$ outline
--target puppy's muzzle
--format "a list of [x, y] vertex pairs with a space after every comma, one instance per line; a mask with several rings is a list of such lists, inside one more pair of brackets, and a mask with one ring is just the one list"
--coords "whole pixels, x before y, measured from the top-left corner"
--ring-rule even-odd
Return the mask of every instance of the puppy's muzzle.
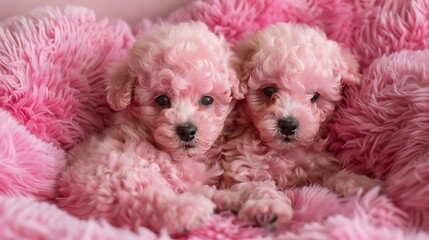
[[278, 122], [278, 127], [280, 131], [280, 133], [284, 135], [290, 140], [290, 136], [294, 136], [297, 131], [299, 127], [299, 122], [295, 119], [291, 117], [289, 117], [287, 118], [279, 119]]
[[189, 123], [185, 123], [187, 124], [180, 125], [176, 128], [176, 132], [179, 137], [182, 141], [188, 142], [194, 139], [194, 137], [197, 132], [197, 127]]

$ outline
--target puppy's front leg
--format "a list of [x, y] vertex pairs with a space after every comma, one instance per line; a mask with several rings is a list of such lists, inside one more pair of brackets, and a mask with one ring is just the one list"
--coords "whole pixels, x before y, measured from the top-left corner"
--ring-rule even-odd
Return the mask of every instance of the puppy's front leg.
[[166, 228], [170, 234], [181, 233], [187, 232], [199, 227], [205, 223], [208, 219], [212, 217], [214, 213], [215, 205], [211, 200], [204, 196], [200, 194], [195, 194], [190, 192], [186, 192], [169, 199], [166, 205], [160, 207], [161, 212], [157, 213], [163, 218], [160, 222], [162, 226]]
[[208, 198], [212, 200], [212, 201], [216, 206], [216, 211], [220, 212], [229, 210], [235, 213], [238, 212], [239, 209], [241, 205], [241, 201], [239, 193], [235, 191], [233, 191], [229, 189], [218, 189], [214, 186], [210, 186], [206, 185], [203, 187], [193, 191], [194, 192], [201, 193]]
[[363, 175], [359, 175], [345, 169], [340, 171], [332, 174], [332, 175], [325, 177], [324, 181], [324, 185], [337, 193], [342, 196], [348, 196], [356, 194], [360, 190], [366, 192], [378, 186], [382, 186], [382, 182], [376, 179], [373, 179]]
[[345, 169], [341, 169], [341, 165], [338, 159], [326, 152], [322, 152], [317, 158], [313, 159], [314, 165], [313, 169], [309, 173], [309, 180], [314, 183], [318, 183], [330, 189], [338, 194], [342, 196], [348, 196], [356, 194], [360, 190], [366, 192], [373, 188], [377, 186], [382, 186], [381, 181], [367, 177], [367, 176], [357, 174]]
[[243, 204], [238, 214], [239, 219], [259, 226], [273, 228], [277, 228], [286, 224], [293, 218], [293, 211], [290, 199], [285, 196], [284, 193], [278, 190], [273, 182], [249, 182], [247, 183], [242, 183], [234, 185], [231, 189], [238, 192], [241, 200]]

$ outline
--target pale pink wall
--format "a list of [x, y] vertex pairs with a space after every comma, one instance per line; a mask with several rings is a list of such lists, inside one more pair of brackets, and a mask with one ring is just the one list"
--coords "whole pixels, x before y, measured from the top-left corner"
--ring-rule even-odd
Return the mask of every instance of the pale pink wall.
[[133, 23], [144, 17], [154, 18], [152, 17], [162, 16], [179, 7], [188, 4], [194, 0], [0, 0], [0, 20], [16, 14], [20, 14], [35, 7], [50, 5], [62, 7], [69, 4], [82, 5], [95, 10], [98, 17], [121, 18], [131, 23]]

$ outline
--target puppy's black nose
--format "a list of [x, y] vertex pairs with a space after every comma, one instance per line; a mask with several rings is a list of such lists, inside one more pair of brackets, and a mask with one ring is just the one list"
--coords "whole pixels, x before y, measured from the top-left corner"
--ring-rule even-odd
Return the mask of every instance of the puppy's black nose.
[[284, 118], [279, 120], [278, 121], [278, 126], [280, 130], [281, 133], [288, 136], [290, 135], [294, 135], [297, 130], [299, 126], [299, 122], [296, 119], [292, 118]]
[[183, 124], [185, 125], [181, 125], [176, 128], [176, 132], [181, 140], [188, 142], [194, 139], [194, 135], [195, 135], [197, 131], [197, 127], [191, 124]]

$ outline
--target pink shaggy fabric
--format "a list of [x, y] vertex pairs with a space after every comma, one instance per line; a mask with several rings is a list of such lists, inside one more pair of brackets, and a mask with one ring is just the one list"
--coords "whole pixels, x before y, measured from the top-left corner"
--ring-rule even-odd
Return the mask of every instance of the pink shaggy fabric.
[[194, 20], [201, 21], [207, 24], [215, 33], [224, 35], [231, 43], [235, 43], [250, 33], [255, 32], [275, 22], [298, 22], [319, 27], [325, 30], [330, 38], [340, 42], [347, 43], [351, 42], [351, 27], [355, 10], [352, 5], [348, 1], [336, 0], [309, 1], [307, 0], [266, 0], [262, 1], [254, 0], [209, 0], [205, 1], [197, 1], [186, 8], [181, 9], [171, 14], [166, 18], [152, 22], [145, 18], [133, 28], [137, 36], [148, 30], [152, 26], [161, 22], [173, 22], [173, 23], [190, 20]]
[[422, 49], [429, 47], [429, 2], [426, 0], [404, 1], [386, 0], [361, 0], [354, 1], [356, 10], [355, 21], [353, 25], [355, 27], [350, 45], [361, 59], [362, 66], [364, 67], [368, 65], [377, 58], [383, 55], [405, 49], [415, 50]]
[[349, 218], [339, 215], [329, 218], [324, 224], [316, 223], [307, 224], [296, 233], [291, 233], [291, 232], [279, 235], [276, 239], [301, 240], [328, 239], [343, 239], [352, 240], [373, 239], [406, 240], [423, 240], [428, 238], [427, 234], [423, 232], [415, 233], [406, 233], [399, 228], [391, 229], [393, 228], [379, 227], [374, 225], [366, 218]]
[[218, 240], [227, 239], [243, 239], [268, 238], [267, 234], [264, 230], [256, 228], [250, 228], [237, 221], [236, 217], [228, 213], [214, 216], [213, 219], [204, 226], [189, 233], [179, 236], [175, 236], [175, 238], [180, 239], [220, 239]]
[[[152, 239], [158, 237], [143, 229], [136, 233], [115, 228], [103, 222], [76, 219], [47, 203], [41, 203], [32, 198], [14, 197], [9, 195], [32, 195], [43, 200], [52, 196], [52, 180], [64, 163], [62, 149], [68, 150], [88, 134], [108, 124], [110, 111], [106, 106], [104, 77], [106, 67], [125, 56], [125, 50], [134, 39], [127, 25], [120, 21], [96, 20], [91, 10], [69, 6], [64, 11], [48, 8], [32, 12], [26, 17], [19, 16], [0, 23], [0, 117], [0, 136], [7, 140], [0, 144], [0, 190], [3, 195], [0, 199], [0, 239], [85, 239]], [[429, 229], [429, 205], [426, 200], [429, 195], [427, 184], [429, 180], [427, 145], [427, 91], [427, 52], [410, 51], [377, 60], [368, 70], [364, 70], [364, 83], [361, 89], [349, 89], [345, 93], [346, 98], [331, 126], [333, 140], [332, 149], [349, 168], [361, 173], [372, 174], [385, 181], [387, 197], [371, 192], [362, 197], [340, 199], [319, 187], [287, 190], [286, 194], [290, 197], [296, 214], [290, 226], [276, 233], [269, 233], [260, 229], [239, 225], [234, 216], [216, 216], [204, 227], [177, 238], [190, 239], [243, 239], [428, 239], [429, 234], [408, 232], [414, 228]], [[162, 22], [178, 22], [191, 19], [204, 21], [216, 33], [225, 35], [228, 41], [236, 43], [249, 34], [277, 21], [288, 21], [304, 23], [319, 27], [327, 33], [328, 37], [339, 42], [356, 53], [365, 67], [384, 54], [407, 49], [415, 50], [428, 48], [429, 8], [426, 0], [407, 1], [387, 0], [319, 0], [208, 0], [198, 1], [158, 21], [142, 20], [134, 29], [137, 36]]]
[[325, 31], [329, 39], [337, 41], [350, 48], [360, 59], [363, 67], [369, 65], [372, 61], [386, 53], [391, 53], [404, 49], [418, 50], [429, 47], [429, 2], [425, 0], [407, 1], [385, 0], [320, 0], [316, 1], [304, 0], [265, 0], [261, 1], [253, 0], [208, 0], [204, 1], [197, 1], [186, 8], [178, 10], [167, 17], [153, 22], [145, 18], [133, 28], [138, 36], [153, 25], [163, 21], [170, 22], [178, 22], [192, 19], [205, 22], [215, 33], [222, 34], [231, 42], [235, 43], [250, 33], [257, 31], [275, 22], [296, 22], [318, 27]]
[[[51, 204], [39, 202], [32, 198], [18, 197], [14, 197], [8, 198], [0, 196], [0, 239], [96, 239], [125, 239], [129, 240], [138, 239], [145, 239], [149, 240], [158, 238], [155, 234], [145, 229], [140, 229], [136, 234], [124, 229], [118, 229], [111, 226], [104, 221], [97, 221], [93, 220], [83, 221], [73, 217]], [[168, 236], [163, 239], [169, 239]]]
[[107, 123], [110, 111], [107, 105], [104, 92], [106, 85], [103, 80], [107, 69], [110, 63], [124, 58], [129, 44], [134, 39], [128, 26], [123, 21], [96, 20], [93, 12], [84, 8], [76, 7], [68, 7], [63, 11], [53, 8], [49, 8], [34, 10], [26, 17], [15, 17], [7, 20], [0, 25], [0, 101], [0, 106], [9, 112], [32, 133], [43, 140], [66, 149], [70, 148], [82, 138], [84, 134], [100, 129]]
[[64, 166], [65, 162], [64, 151], [48, 143], [44, 142], [26, 130], [24, 126], [19, 124], [8, 112], [0, 109], [0, 118], [2, 123], [0, 125], [0, 134], [1, 138], [0, 145], [0, 195], [13, 196], [35, 196], [40, 199], [52, 199], [54, 196], [54, 187], [57, 176]]
[[[411, 232], [403, 231], [407, 226], [407, 217], [402, 211], [398, 211], [386, 197], [379, 197], [377, 190], [370, 191], [368, 194], [357, 198], [339, 199], [340, 204], [333, 204], [333, 202], [324, 206], [319, 203], [322, 196], [314, 194], [317, 190], [320, 192], [324, 190], [303, 189], [307, 194], [313, 191], [314, 196], [319, 197], [313, 201], [314, 206], [307, 200], [302, 202], [309, 204], [301, 209], [306, 211], [308, 216], [321, 211], [328, 212], [331, 208], [332, 213], [327, 216], [324, 221], [307, 221], [301, 226], [291, 226], [291, 231], [278, 233], [274, 238], [281, 239], [347, 239], [351, 240], [366, 239], [425, 239], [429, 236], [424, 233], [415, 234]], [[322, 199], [330, 198], [334, 198], [334, 196], [325, 195]], [[295, 193], [299, 196], [303, 193]], [[332, 214], [336, 211], [337, 215]]]
[[358, 172], [370, 174], [386, 181], [386, 191], [396, 204], [408, 212], [414, 224], [429, 231], [429, 204], [427, 200], [429, 193], [429, 188], [427, 184], [429, 180], [429, 88], [429, 74], [427, 70], [429, 50], [422, 51], [404, 51], [377, 59], [365, 72], [361, 88], [349, 88], [345, 99], [336, 113], [331, 129], [331, 150], [336, 153], [343, 162], [345, 166]]
[[289, 231], [296, 232], [308, 223], [314, 222], [321, 223], [332, 216], [339, 215], [366, 219], [376, 226], [390, 228], [400, 228], [404, 229], [408, 228], [407, 217], [405, 213], [394, 206], [389, 199], [384, 196], [379, 196], [379, 189], [374, 189], [362, 196], [361, 195], [345, 198], [340, 198], [335, 194], [329, 191], [325, 188], [315, 187], [304, 187], [286, 191], [286, 195], [292, 200], [292, 204], [295, 214], [291, 224], [285, 228]]

